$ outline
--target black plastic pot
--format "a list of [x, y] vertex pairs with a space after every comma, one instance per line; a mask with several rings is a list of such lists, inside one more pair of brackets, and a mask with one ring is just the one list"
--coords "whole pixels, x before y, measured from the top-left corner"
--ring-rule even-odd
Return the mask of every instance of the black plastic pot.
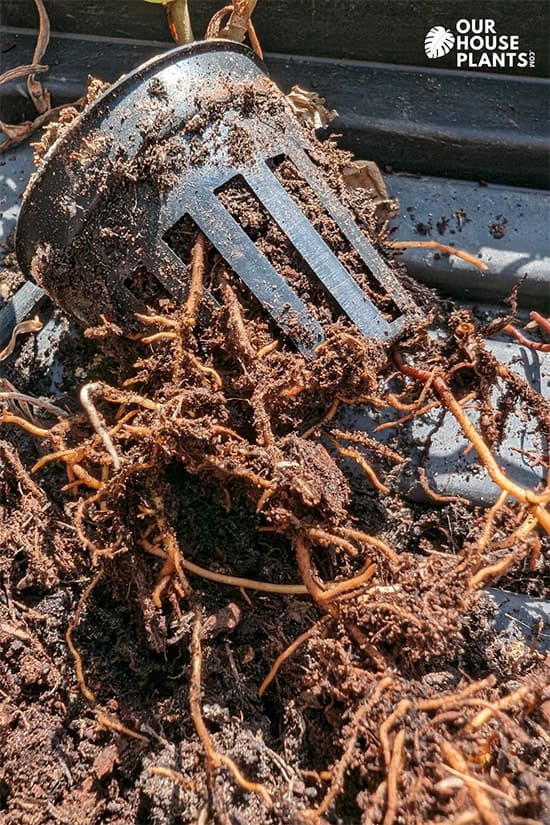
[[[520, 302], [527, 307], [550, 312], [550, 223], [548, 129], [549, 88], [542, 76], [548, 71], [544, 19], [549, 7], [546, 2], [522, 2], [521, 19], [515, 20], [519, 4], [496, 2], [461, 3], [435, 2], [347, 2], [338, 4], [340, 16], [335, 20], [332, 2], [293, 3], [260, 1], [257, 18], [259, 34], [266, 47], [279, 49], [265, 58], [270, 72], [285, 90], [296, 84], [319, 91], [339, 114], [332, 128], [358, 156], [375, 160], [387, 171], [387, 188], [402, 203], [394, 239], [438, 240], [480, 255], [490, 266], [484, 274], [461, 261], [426, 250], [409, 250], [403, 257], [411, 274], [470, 305], [474, 302], [489, 319], [521, 277]], [[89, 73], [111, 81], [171, 44], [139, 38], [167, 38], [163, 11], [136, 0], [80, 3], [77, 15], [73, 0], [50, 0], [48, 6], [55, 31], [47, 53], [47, 83], [56, 106], [81, 96]], [[444, 59], [436, 69], [424, 54], [422, 43], [427, 27], [458, 17], [496, 17], [499, 30], [517, 32], [537, 53], [537, 70], [513, 75], [453, 71]], [[466, 459], [460, 458], [460, 437], [450, 421], [434, 422], [427, 418], [410, 429], [411, 442], [421, 450], [429, 438], [432, 458], [427, 468], [431, 486], [487, 504], [494, 499], [495, 486]], [[2, 70], [31, 61], [35, 41], [34, 20], [27, 0], [4, 0], [1, 36]], [[14, 229], [20, 195], [32, 170], [31, 151], [27, 145], [0, 157], [0, 242]], [[495, 342], [496, 353], [529, 379], [538, 391], [550, 397], [550, 359], [513, 343]], [[519, 422], [515, 434], [503, 448], [509, 474], [524, 484], [535, 485], [538, 476], [516, 450], [537, 449], [537, 435]], [[0, 347], [15, 325], [46, 300], [37, 286], [28, 282], [0, 312]], [[507, 602], [497, 615], [507, 617], [512, 601], [519, 614], [515, 627], [529, 628], [536, 621], [550, 620], [550, 604], [495, 592], [495, 603]], [[0, 119], [13, 123], [33, 115], [22, 79], [0, 87]], [[61, 365], [55, 363], [55, 324], [50, 320], [38, 337], [38, 346], [51, 351], [52, 391]], [[193, 3], [201, 27], [219, 3]], [[539, 635], [540, 649], [550, 649], [550, 631]], [[373, 423], [364, 411], [364, 425], [367, 430]]]

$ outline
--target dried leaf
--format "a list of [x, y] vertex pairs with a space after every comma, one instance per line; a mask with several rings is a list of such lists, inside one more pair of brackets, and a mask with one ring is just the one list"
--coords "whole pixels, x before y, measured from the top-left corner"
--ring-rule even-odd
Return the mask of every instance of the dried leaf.
[[356, 160], [343, 169], [344, 181], [349, 188], [361, 188], [371, 192], [380, 199], [389, 200], [389, 195], [385, 183], [379, 168], [374, 161]]
[[390, 198], [384, 179], [377, 164], [373, 161], [356, 160], [343, 169], [343, 176], [346, 186], [352, 189], [362, 189], [368, 193], [376, 207], [375, 214], [378, 221], [383, 223], [398, 214], [399, 208], [399, 202], [395, 199]]
[[[0, 121], [0, 128], [8, 138], [7, 143], [19, 142], [23, 140], [31, 134], [33, 125], [32, 121], [25, 121], [19, 124], [10, 124]], [[0, 148], [2, 148], [7, 144], [2, 144]]]
[[[62, 106], [51, 108], [37, 117], [33, 122], [27, 121], [20, 124], [8, 124], [0, 121], [0, 129], [7, 136], [7, 140], [0, 144], [0, 154], [4, 152], [14, 145], [23, 141], [41, 127], [58, 116], [61, 111], [68, 108], [67, 104], [63, 104]], [[72, 105], [75, 107], [80, 107], [85, 99], [81, 98]]]
[[324, 104], [326, 100], [315, 92], [302, 89], [298, 86], [294, 86], [286, 97], [298, 119], [305, 125], [315, 129], [324, 129], [337, 115], [337, 111], [327, 109]]

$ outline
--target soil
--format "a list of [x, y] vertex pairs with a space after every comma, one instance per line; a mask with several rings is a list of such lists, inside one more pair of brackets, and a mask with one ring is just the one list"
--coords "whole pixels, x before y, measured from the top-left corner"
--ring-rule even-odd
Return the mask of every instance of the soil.
[[[437, 398], [433, 389], [399, 371], [396, 353], [423, 367], [438, 368], [459, 401], [474, 393], [486, 442], [497, 450], [509, 410], [519, 404], [538, 420], [548, 438], [549, 405], [519, 381], [501, 373], [483, 344], [484, 327], [474, 316], [410, 282], [385, 249], [373, 206], [362, 193], [346, 190], [339, 172], [350, 160], [331, 143], [315, 143], [316, 162], [427, 318], [409, 323], [396, 349], [358, 336], [249, 192], [238, 182], [219, 196], [324, 327], [326, 339], [311, 362], [300, 355], [189, 220], [176, 226], [168, 243], [200, 278], [198, 291], [183, 285], [180, 300], [166, 290], [167, 274], [122, 265], [136, 254], [136, 230], [147, 218], [134, 194], [144, 181], [163, 188], [171, 142], [155, 141], [151, 118], [145, 160], [118, 163], [106, 177], [101, 145], [88, 147], [89, 186], [100, 166], [104, 181], [101, 206], [71, 247], [38, 253], [33, 270], [54, 296], [62, 331], [57, 347], [64, 371], [55, 402], [68, 416], [33, 406], [31, 422], [22, 402], [11, 401], [0, 439], [0, 591], [1, 703], [0, 819], [5, 825], [171, 823], [511, 823], [541, 823], [550, 805], [549, 667], [535, 642], [509, 644], [492, 629], [491, 609], [479, 594], [477, 581], [495, 582], [549, 596], [548, 540], [529, 521], [534, 511], [509, 497], [493, 514], [460, 499], [414, 504], [402, 497], [400, 481], [408, 460], [406, 428], [394, 427], [387, 442], [339, 429], [335, 406], [393, 404], [398, 418]], [[288, 162], [276, 172], [349, 271], [390, 319], [397, 311], [389, 296], [382, 294]], [[22, 394], [49, 395], [51, 382], [40, 352], [28, 338], [3, 372]], [[306, 593], [279, 594], [207, 579], [188, 563], [215, 573], [279, 585], [302, 583]], [[264, 691], [258, 692], [277, 657], [303, 633], [305, 637]], [[499, 378], [508, 390], [499, 410], [490, 405], [490, 389]], [[448, 339], [431, 339], [426, 328], [435, 319], [447, 328]], [[345, 473], [344, 456], [367, 468], [365, 477]], [[78, 394], [85, 383], [90, 401], [83, 411]], [[79, 319], [84, 333], [75, 336], [68, 316]], [[191, 127], [198, 137], [208, 121], [199, 119]], [[149, 96], [163, 103], [162, 89], [154, 87]]]

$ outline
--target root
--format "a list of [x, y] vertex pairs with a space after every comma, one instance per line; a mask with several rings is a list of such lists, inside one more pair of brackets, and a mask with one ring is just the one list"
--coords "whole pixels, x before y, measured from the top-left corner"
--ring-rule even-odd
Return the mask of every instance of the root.
[[81, 595], [78, 605], [73, 618], [65, 634], [66, 642], [70, 652], [73, 657], [78, 686], [85, 699], [93, 705], [96, 700], [96, 696], [87, 685], [85, 678], [81, 655], [74, 644], [72, 636], [78, 625], [85, 607], [93, 591], [103, 575], [104, 569], [100, 568], [96, 573]]
[[323, 602], [333, 601], [339, 595], [353, 591], [358, 589], [372, 579], [376, 571], [376, 566], [367, 560], [361, 572], [354, 577], [332, 585], [318, 597]]
[[108, 717], [102, 712], [98, 711], [96, 714], [96, 721], [101, 726], [119, 733], [147, 743], [151, 740], [147, 736], [127, 727], [117, 720]]
[[177, 329], [179, 325], [178, 321], [161, 315], [146, 315], [138, 313], [135, 313], [135, 317], [144, 324], [151, 325], [155, 325], [172, 329]]
[[172, 331], [165, 331], [163, 332], [158, 332], [151, 335], [146, 336], [140, 339], [142, 343], [146, 344], [150, 344], [155, 343], [159, 341], [170, 340], [179, 340], [179, 333]]
[[479, 588], [490, 578], [496, 582], [500, 578], [505, 575], [508, 571], [519, 559], [528, 554], [529, 551], [521, 548], [499, 561], [480, 570], [477, 574], [473, 576], [470, 582], [470, 587], [473, 589]]
[[387, 801], [385, 817], [384, 816], [383, 825], [392, 825], [395, 819], [397, 811], [398, 797], [397, 793], [399, 778], [403, 766], [403, 762], [405, 737], [405, 732], [402, 728], [396, 735], [390, 762], [389, 763], [387, 777]]
[[[306, 586], [299, 584], [291, 584], [287, 585], [260, 581], [221, 573], [207, 569], [192, 562], [182, 557], [181, 563], [183, 568], [189, 572], [202, 578], [225, 585], [247, 590], [251, 590], [281, 595], [304, 595], [308, 592]], [[158, 545], [153, 545], [142, 537], [137, 543], [152, 554], [166, 560], [167, 553], [160, 549]]]
[[166, 551], [166, 556], [164, 565], [152, 594], [152, 602], [159, 610], [162, 606], [162, 596], [168, 584], [172, 581], [179, 595], [190, 595], [191, 589], [184, 572], [183, 559], [177, 540], [172, 530], [168, 527], [164, 514], [163, 502], [161, 496], [155, 496], [153, 502], [155, 509], [155, 517], [160, 536], [160, 540]]
[[279, 340], [275, 340], [268, 344], [267, 344], [258, 351], [256, 357], [261, 361], [264, 357], [277, 349], [279, 345]]
[[368, 547], [370, 546], [380, 550], [387, 560], [395, 565], [398, 561], [398, 555], [385, 542], [378, 538], [371, 535], [355, 529], [346, 527], [336, 528], [338, 533]]
[[453, 769], [460, 772], [467, 789], [482, 821], [487, 825], [501, 825], [502, 821], [501, 818], [495, 810], [491, 801], [485, 790], [477, 782], [472, 780], [466, 760], [458, 750], [447, 741], [442, 741], [439, 747], [444, 760]]
[[373, 468], [359, 451], [351, 447], [344, 447], [334, 438], [330, 437], [330, 439], [340, 454], [355, 461], [358, 465], [365, 473], [375, 488], [384, 494], [388, 494], [390, 491], [378, 478]]
[[245, 792], [257, 794], [267, 807], [271, 808], [273, 804], [272, 798], [267, 789], [263, 784], [251, 781], [244, 777], [239, 768], [231, 758], [217, 750], [203, 720], [201, 708], [202, 655], [201, 642], [201, 633], [202, 619], [200, 607], [196, 607], [193, 628], [191, 650], [191, 669], [189, 689], [189, 699], [190, 711], [194, 726], [206, 752], [208, 771], [218, 770], [222, 765], [228, 769], [237, 783]]
[[304, 439], [308, 438], [324, 424], [328, 422], [333, 419], [338, 409], [340, 402], [340, 398], [335, 398], [332, 403], [329, 409], [323, 418], [318, 422], [306, 430], [302, 435]]
[[18, 416], [8, 412], [7, 410], [3, 410], [0, 419], [0, 423], [6, 424], [11, 423], [16, 425], [30, 434], [37, 437], [43, 438], [47, 438], [51, 435], [50, 430], [39, 427]]
[[118, 471], [121, 466], [121, 460], [114, 446], [113, 442], [102, 421], [100, 415], [93, 403], [92, 398], [95, 394], [100, 394], [103, 388], [101, 383], [97, 382], [84, 385], [80, 392], [80, 401], [95, 431], [100, 437], [106, 449], [112, 460], [114, 469]]
[[258, 696], [262, 697], [269, 686], [276, 676], [283, 663], [306, 641], [310, 638], [324, 625], [329, 621], [330, 616], [324, 616], [306, 631], [299, 636], [277, 657], [268, 674], [258, 690]]
[[531, 322], [542, 329], [546, 334], [550, 334], [550, 319], [543, 316], [539, 313], [533, 310], [530, 314]]
[[10, 465], [22, 487], [27, 490], [39, 501], [44, 502], [46, 499], [44, 492], [37, 486], [22, 463], [18, 453], [6, 441], [0, 440], [0, 455], [2, 455], [4, 461]]
[[147, 769], [151, 774], [164, 777], [169, 779], [173, 782], [181, 787], [182, 789], [187, 790], [192, 786], [193, 780], [187, 779], [179, 772], [163, 766], [152, 766]]
[[393, 677], [384, 677], [378, 683], [372, 694], [355, 712], [349, 726], [353, 732], [340, 759], [331, 771], [331, 783], [323, 800], [316, 809], [303, 812], [307, 818], [315, 822], [325, 813], [334, 802], [339, 793], [343, 791], [344, 777], [347, 769], [353, 759], [359, 736], [358, 730], [361, 723], [379, 699], [382, 693], [393, 685]]
[[534, 699], [534, 688], [531, 682], [523, 685], [515, 691], [507, 695], [488, 707], [482, 710], [471, 720], [467, 723], [466, 727], [467, 731], [474, 731], [478, 729], [488, 722], [494, 715], [515, 705], [522, 703], [526, 698], [530, 698]]
[[202, 364], [199, 359], [189, 354], [189, 358], [194, 367], [204, 374], [208, 376], [213, 379], [214, 383], [218, 389], [223, 389], [223, 381], [221, 377], [217, 371], [212, 368]]
[[97, 547], [86, 535], [84, 531], [83, 524], [86, 513], [88, 509], [91, 505], [100, 501], [101, 497], [101, 490], [95, 494], [87, 498], [80, 501], [77, 507], [75, 518], [75, 528], [77, 535], [83, 546], [90, 553], [93, 565], [96, 566], [98, 559], [105, 553]]
[[[550, 534], [550, 514], [544, 505], [550, 500], [550, 494], [547, 489], [541, 496], [520, 486], [506, 477], [498, 465], [491, 451], [468, 418], [466, 414], [441, 376], [436, 376], [433, 380], [433, 385], [445, 407], [451, 412], [459, 424], [466, 438], [471, 442], [488, 474], [501, 490], [505, 490], [512, 496], [522, 503], [529, 505], [533, 514], [546, 532]], [[403, 373], [423, 382], [429, 380], [431, 374], [419, 368], [406, 365], [399, 353], [394, 350], [394, 359], [398, 367]]]
[[[297, 562], [301, 577], [308, 591], [315, 602], [322, 605], [323, 599], [323, 590], [315, 579], [312, 566], [310, 554], [309, 550], [304, 540], [300, 537], [296, 537], [295, 542], [295, 546]], [[330, 605], [326, 609], [330, 611]]]
[[189, 329], [193, 329], [196, 323], [197, 312], [201, 301], [203, 289], [203, 282], [205, 271], [207, 254], [209, 246], [207, 239], [202, 232], [198, 232], [193, 246], [191, 252], [191, 277], [189, 287], [189, 291], [183, 313], [183, 323]]
[[465, 700], [467, 701], [475, 694], [488, 689], [494, 687], [496, 683], [496, 677], [492, 674], [486, 678], [469, 684], [462, 690], [457, 693], [437, 698], [438, 699], [420, 700], [415, 703], [416, 708], [424, 712], [439, 711], [443, 711], [452, 708], [459, 707]]
[[184, 559], [183, 566], [190, 572], [206, 579], [226, 585], [240, 588], [281, 595], [303, 595], [307, 594], [307, 589], [304, 585], [296, 584], [287, 585], [268, 582], [263, 582], [251, 579], [218, 573], [214, 571], [208, 570], [188, 560]]
[[[512, 336], [521, 344], [532, 350], [544, 352], [550, 352], [550, 343], [545, 343], [534, 341], [528, 338], [519, 330], [511, 324], [507, 324], [502, 330]], [[531, 313], [532, 316], [535, 313]]]
[[358, 432], [347, 432], [336, 429], [331, 431], [331, 436], [361, 444], [379, 454], [381, 457], [389, 459], [397, 463], [403, 463], [407, 460], [403, 456], [393, 450], [386, 445], [370, 437], [366, 433]]
[[70, 465], [73, 473], [78, 477], [78, 481], [72, 483], [73, 485], [84, 484], [92, 489], [100, 490], [104, 489], [105, 485], [103, 482], [98, 480], [92, 476], [83, 468], [77, 463]]
[[456, 502], [468, 505], [472, 503], [469, 500], [459, 496], [447, 495], [442, 495], [437, 493], [431, 489], [428, 483], [425, 468], [418, 468], [418, 476], [420, 484], [422, 488], [430, 498], [438, 503], [445, 503]]
[[398, 249], [421, 248], [436, 250], [448, 255], [457, 257], [471, 264], [482, 271], [487, 271], [488, 267], [484, 262], [467, 252], [432, 240], [433, 241], [390, 241], [385, 244], [391, 248]]
[[358, 550], [351, 542], [346, 539], [341, 537], [317, 528], [310, 528], [306, 530], [306, 535], [316, 543], [322, 546], [329, 547], [333, 545], [340, 547], [352, 557], [356, 557], [358, 554]]
[[394, 725], [404, 717], [409, 710], [412, 704], [410, 700], [401, 700], [393, 712], [385, 720], [380, 727], [379, 732], [379, 736], [386, 766], [389, 770], [392, 755], [389, 740], [389, 733]]

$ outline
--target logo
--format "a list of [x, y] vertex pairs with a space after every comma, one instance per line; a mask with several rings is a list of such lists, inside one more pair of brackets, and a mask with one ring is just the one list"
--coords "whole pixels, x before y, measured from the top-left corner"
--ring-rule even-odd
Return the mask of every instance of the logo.
[[426, 56], [430, 59], [440, 58], [448, 54], [452, 49], [455, 43], [455, 36], [452, 31], [442, 26], [435, 26], [430, 29], [425, 38], [424, 45]]
[[535, 52], [531, 50], [523, 50], [520, 45], [520, 39], [518, 35], [498, 32], [495, 19], [470, 19], [462, 18], [457, 21], [453, 29], [442, 25], [433, 26], [427, 33], [424, 42], [425, 53], [429, 60], [443, 58], [455, 49], [455, 64], [457, 68], [468, 69], [488, 69], [535, 68]]

